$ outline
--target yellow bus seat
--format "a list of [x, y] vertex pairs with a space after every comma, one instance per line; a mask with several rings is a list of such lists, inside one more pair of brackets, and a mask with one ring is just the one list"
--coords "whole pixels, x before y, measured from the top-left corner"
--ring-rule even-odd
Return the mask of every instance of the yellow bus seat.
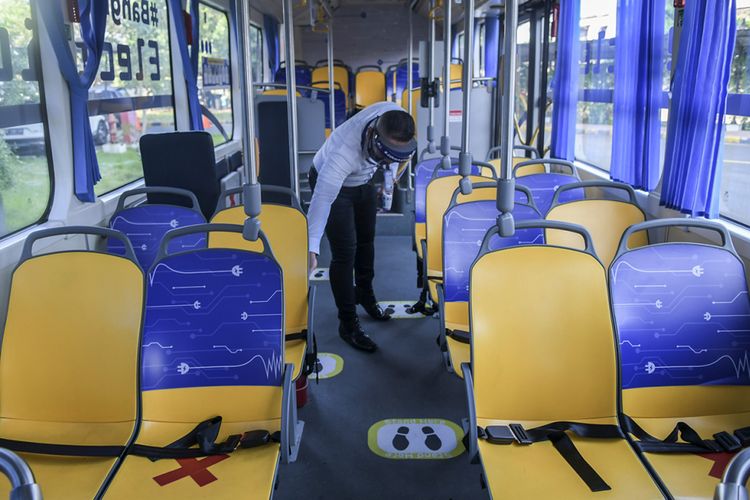
[[[429, 280], [442, 280], [443, 275], [442, 262], [442, 244], [443, 216], [451, 203], [451, 199], [462, 177], [458, 175], [449, 175], [432, 179], [427, 186], [425, 202], [426, 220], [426, 231], [427, 251], [425, 256], [426, 260], [426, 274]], [[492, 187], [486, 187], [475, 189], [470, 195], [463, 195], [459, 192], [455, 197], [457, 203], [479, 200], [496, 200], [496, 179], [472, 175], [468, 177], [473, 184], [492, 182]], [[431, 295], [436, 302], [438, 295]]]
[[[580, 181], [576, 167], [571, 161], [551, 158], [525, 160], [513, 168], [513, 176], [517, 179], [517, 183], [527, 187], [533, 192], [535, 205], [544, 216], [549, 211], [555, 191], [561, 186]], [[566, 194], [565, 201], [571, 201], [575, 199], [582, 199], [582, 193], [574, 191]], [[544, 172], [539, 172], [540, 165], [544, 167]], [[558, 171], [565, 169], [565, 173]], [[524, 174], [519, 177], [519, 172]], [[557, 170], [553, 172], [553, 167]], [[533, 171], [539, 173], [529, 173]]]
[[[106, 490], [105, 498], [271, 498], [280, 457], [288, 460], [289, 412], [292, 366], [284, 364], [284, 309], [282, 269], [274, 259], [265, 236], [260, 234], [264, 247], [262, 253], [230, 248], [212, 248], [169, 254], [165, 250], [170, 238], [190, 232], [230, 232], [242, 234], [242, 225], [198, 225], [175, 230], [167, 235], [157, 260], [148, 277], [148, 298], [144, 325], [141, 376], [141, 424], [137, 439]], [[253, 431], [280, 432], [279, 438], [258, 446], [191, 458], [169, 457], [151, 460], [138, 449], [145, 447], [159, 447], [162, 452], [169, 453], [169, 446], [214, 419], [221, 420], [215, 442], [223, 443], [231, 436]]]
[[[119, 197], [117, 206], [109, 222], [110, 228], [124, 233], [130, 241], [141, 268], [146, 271], [150, 268], [156, 256], [163, 234], [175, 227], [183, 227], [196, 224], [205, 224], [205, 219], [196, 196], [192, 191], [178, 188], [150, 186], [138, 188], [126, 191]], [[185, 248], [195, 248], [206, 245], [205, 236], [199, 234], [187, 239], [173, 241], [176, 246], [184, 245]], [[118, 238], [107, 238], [108, 252], [119, 255], [125, 255], [125, 248]], [[144, 194], [149, 195], [148, 199], [134, 206], [125, 207], [128, 198]], [[173, 198], [190, 201], [191, 207], [168, 204]]]
[[[635, 192], [632, 187], [626, 184], [604, 181], [585, 181], [560, 186], [553, 196], [551, 207], [546, 216], [547, 220], [554, 220], [582, 225], [591, 235], [597, 254], [605, 266], [609, 267], [617, 251], [622, 235], [628, 227], [646, 221], [646, 215], [638, 205]], [[575, 200], [567, 202], [563, 201], [572, 190], [587, 192], [592, 189], [624, 192], [627, 197], [627, 201], [616, 199], [590, 198]], [[546, 234], [548, 244], [564, 246], [574, 246], [576, 242], [569, 232], [550, 230]], [[648, 245], [647, 232], [640, 232], [633, 235], [630, 245], [634, 247]]]
[[463, 68], [463, 64], [459, 63], [452, 63], [450, 67], [450, 73], [451, 83], [450, 88], [453, 89], [458, 88], [462, 88]]
[[355, 84], [355, 103], [358, 108], [364, 108], [372, 104], [386, 100], [386, 88], [385, 74], [381, 71], [379, 66], [363, 66], [357, 69]]
[[[586, 251], [543, 245], [517, 246], [491, 251], [488, 243], [499, 234], [496, 226], [483, 239], [480, 255], [471, 270], [470, 315], [472, 342], [472, 362], [462, 365], [469, 402], [469, 457], [479, 457], [491, 496], [498, 498], [664, 498], [659, 489], [620, 430], [617, 417], [617, 365], [605, 270], [593, 253], [590, 240], [582, 227], [547, 221], [531, 221], [517, 223], [517, 229], [568, 228], [587, 240]], [[564, 457], [573, 452], [566, 444], [573, 447], [604, 484], [596, 492]], [[488, 439], [492, 430], [506, 430], [511, 435], [506, 444], [493, 444]], [[600, 438], [584, 437], [565, 428], [563, 422], [582, 424], [580, 433], [599, 432]], [[533, 430], [544, 425], [563, 428], [559, 431]], [[524, 435], [523, 429], [533, 444], [518, 444]]]
[[[307, 219], [297, 201], [296, 195], [290, 190], [276, 186], [262, 185], [263, 194], [275, 193], [288, 196], [293, 201], [293, 206], [274, 203], [263, 203], [259, 218], [263, 231], [274, 250], [274, 254], [283, 271], [286, 343], [285, 348], [285, 362], [294, 365], [293, 380], [297, 380], [301, 373], [310, 374], [315, 364], [314, 341], [314, 315], [315, 287], [309, 287], [308, 262], [308, 234]], [[229, 196], [241, 194], [243, 187], [223, 191], [216, 213], [212, 219], [211, 223], [243, 224], [247, 217], [242, 206], [226, 207], [225, 203]], [[234, 248], [256, 251], [262, 250], [261, 242], [251, 242], [236, 234], [217, 232], [209, 236], [209, 248]]]
[[[499, 214], [495, 200], [472, 201], [465, 203], [457, 203], [457, 189], [443, 218], [443, 233], [442, 250], [444, 275], [442, 284], [437, 286], [441, 325], [439, 342], [448, 370], [462, 377], [460, 367], [462, 363], [469, 362], [470, 348], [469, 305], [469, 276], [471, 266], [479, 252], [479, 244], [483, 236], [496, 222]], [[533, 203], [531, 192], [525, 187], [517, 186], [516, 202], [513, 211], [515, 221], [536, 220], [542, 218]], [[492, 248], [497, 249], [507, 246], [544, 243], [544, 239], [541, 230], [531, 229], [517, 232], [510, 238], [497, 238], [492, 241]], [[474, 189], [495, 188], [496, 182], [475, 184]]]
[[[687, 445], [682, 439], [668, 452], [656, 452], [649, 448], [648, 438], [635, 430], [636, 426], [660, 442], [681, 422], [693, 429], [701, 440], [712, 440], [716, 433], [727, 432], [730, 440], [735, 430], [750, 427], [750, 367], [747, 344], [741, 343], [742, 335], [750, 326], [750, 303], [744, 265], [734, 249], [729, 232], [723, 225], [705, 220], [680, 218], [655, 220], [633, 226], [625, 232], [609, 272], [609, 284], [620, 353], [623, 421], [632, 423], [629, 434], [634, 444], [674, 498], [711, 498], [728, 462], [744, 444], [740, 441], [735, 449], [702, 445], [697, 449], [680, 450]], [[672, 241], [631, 249], [632, 236], [639, 232], [686, 228], [712, 239], [702, 243]], [[718, 235], [719, 245], [710, 243]]]
[[[116, 468], [120, 455], [133, 438], [138, 414], [137, 370], [144, 301], [144, 277], [130, 243], [122, 233], [98, 227], [69, 227], [37, 231], [27, 238], [19, 265], [13, 273], [0, 359], [0, 446], [15, 449], [7, 440], [48, 444], [115, 447], [114, 453], [101, 457], [31, 453], [18, 453], [28, 462], [46, 498], [94, 498]], [[120, 239], [125, 256], [88, 251], [70, 251], [32, 256], [34, 241], [55, 236], [70, 235], [90, 234]], [[11, 485], [3, 475], [3, 495], [7, 496]]]
[[[288, 92], [287, 89], [283, 88], [277, 88], [275, 89], [271, 89], [263, 91], [262, 95], [275, 96], [286, 96]], [[297, 90], [296, 95], [297, 97], [301, 97], [303, 95], [298, 91]]]
[[[346, 67], [338, 65], [334, 65], [333, 69], [334, 77], [334, 83], [338, 83], [345, 96], [347, 111], [349, 108], [350, 89], [349, 84], [349, 72]], [[328, 82], [328, 70], [327, 66], [320, 66], [313, 69], [312, 76], [312, 82]], [[327, 84], [324, 88], [328, 88]]]
[[[546, 172], [543, 164], [536, 164], [534, 165], [529, 165], [517, 171], [516, 177], [521, 177], [527, 175], [537, 174]], [[497, 158], [487, 160], [495, 167], [496, 171], [500, 172], [501, 168], [501, 160]], [[515, 167], [521, 163], [527, 161], [529, 158], [521, 157], [513, 157], [513, 167]]]

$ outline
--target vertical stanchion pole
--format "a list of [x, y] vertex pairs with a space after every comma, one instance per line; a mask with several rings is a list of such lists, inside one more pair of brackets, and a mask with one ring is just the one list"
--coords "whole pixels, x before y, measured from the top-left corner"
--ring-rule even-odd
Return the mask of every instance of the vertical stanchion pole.
[[440, 152], [443, 157], [441, 165], [444, 169], [451, 169], [451, 161], [450, 156], [451, 152], [450, 135], [450, 100], [451, 78], [451, 58], [452, 0], [444, 0], [444, 12], [443, 41], [444, 49], [443, 86], [444, 118], [444, 127], [440, 145]]
[[[428, 72], [428, 83], [431, 87], [435, 79], [434, 64], [436, 33], [436, 25], [434, 11], [435, 13], [435, 0], [430, 0], [429, 21], [429, 40], [428, 61], [429, 65]], [[434, 140], [434, 98], [429, 98], [429, 121], [427, 129], [428, 152], [433, 154], [436, 150]]]
[[333, 33], [333, 17], [331, 12], [328, 20], [327, 43], [328, 41], [327, 52], [328, 75], [329, 85], [329, 112], [331, 133], [335, 130], [336, 126], [335, 119], [335, 111], [334, 66]]
[[463, 177], [460, 184], [461, 191], [464, 195], [471, 193], [472, 189], [471, 183], [469, 177], [473, 161], [472, 154], [470, 150], [470, 128], [471, 106], [471, 95], [473, 83], [474, 18], [474, 0], [464, 0], [464, 54], [462, 79], [463, 89], [463, 106], [461, 152], [459, 155], [459, 172]]
[[503, 72], [503, 92], [501, 101], [502, 127], [501, 143], [502, 147], [501, 166], [501, 173], [498, 181], [497, 200], [497, 207], [500, 213], [497, 223], [501, 237], [514, 235], [515, 227], [512, 212], [514, 206], [515, 182], [512, 176], [514, 129], [513, 128], [514, 118], [516, 61], [516, 34], [518, 14], [518, 0], [505, 0], [504, 19], [504, 52], [502, 74]]
[[254, 90], [252, 74], [252, 57], [249, 46], [250, 35], [249, 8], [247, 2], [240, 0], [235, 0], [237, 19], [239, 50], [242, 55], [243, 64], [240, 72], [240, 86], [242, 90], [241, 100], [243, 109], [242, 126], [244, 132], [242, 137], [243, 147], [245, 154], [245, 172], [246, 182], [257, 184], [257, 171], [256, 166], [257, 162], [255, 146], [255, 126]]
[[249, 5], [244, 0], [236, 0], [235, 11], [238, 17], [237, 21], [239, 48], [243, 62], [240, 73], [240, 85], [242, 89], [242, 97], [243, 119], [242, 123], [243, 133], [242, 139], [243, 145], [246, 183], [243, 187], [243, 201], [245, 213], [248, 217], [243, 226], [243, 237], [250, 241], [256, 241], [260, 233], [260, 222], [258, 218], [261, 212], [261, 187], [258, 181], [255, 142], [255, 121], [254, 90], [252, 74], [252, 55], [250, 49], [250, 26]]
[[285, 36], [285, 48], [287, 95], [288, 130], [289, 140], [289, 157], [292, 182], [292, 188], [299, 200], [299, 180], [298, 157], [297, 114], [296, 87], [295, 55], [294, 38], [293, 13], [292, 0], [283, 0], [283, 7], [284, 28]]
[[[407, 88], [408, 110], [409, 114], [413, 116], [413, 62], [413, 11], [414, 3], [410, 2], [408, 5], [408, 19], [409, 27], [407, 65]], [[414, 188], [413, 183], [412, 161], [409, 161], [407, 175], [408, 190], [412, 192]], [[397, 67], [395, 71], [399, 71]]]

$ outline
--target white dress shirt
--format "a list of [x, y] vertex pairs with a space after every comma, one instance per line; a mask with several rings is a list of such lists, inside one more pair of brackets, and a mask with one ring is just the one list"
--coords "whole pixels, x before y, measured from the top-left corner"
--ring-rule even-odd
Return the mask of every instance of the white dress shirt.
[[[338, 195], [341, 187], [355, 187], [368, 183], [376, 172], [377, 166], [368, 160], [368, 156], [362, 145], [362, 136], [365, 128], [374, 119], [391, 110], [404, 111], [401, 107], [392, 102], [381, 102], [369, 106], [352, 117], [334, 131], [314, 157], [313, 163], [318, 173], [317, 182], [308, 212], [309, 251], [319, 254], [320, 243], [330, 212], [331, 205]], [[395, 163], [389, 166], [392, 174], [399, 165]]]

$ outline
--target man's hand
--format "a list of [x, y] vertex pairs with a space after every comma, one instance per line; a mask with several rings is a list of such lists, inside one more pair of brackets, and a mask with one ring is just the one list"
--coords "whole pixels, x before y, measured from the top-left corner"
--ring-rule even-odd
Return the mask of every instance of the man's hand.
[[317, 267], [317, 254], [313, 252], [309, 252], [308, 267], [310, 269], [308, 269], [310, 273], [314, 271]]

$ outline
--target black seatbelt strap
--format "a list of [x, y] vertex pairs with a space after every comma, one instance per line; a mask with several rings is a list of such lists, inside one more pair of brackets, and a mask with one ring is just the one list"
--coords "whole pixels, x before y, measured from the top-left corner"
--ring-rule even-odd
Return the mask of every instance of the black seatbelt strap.
[[446, 330], [446, 335], [450, 337], [454, 340], [460, 343], [467, 344], [471, 344], [471, 337], [469, 332], [461, 330]]
[[218, 416], [202, 422], [187, 434], [174, 442], [164, 447], [141, 445], [136, 444], [130, 448], [129, 453], [133, 455], [145, 457], [153, 461], [164, 459], [195, 458], [213, 455], [229, 454], [239, 449], [258, 447], [273, 442], [280, 442], [280, 432], [271, 433], [264, 430], [256, 430], [247, 432], [243, 434], [231, 435], [223, 443], [216, 443], [221, 424], [222, 418]]
[[286, 342], [299, 340], [306, 340], [307, 338], [307, 330], [302, 330], [304, 331], [288, 334], [285, 335], [285, 340]]
[[508, 426], [489, 426], [484, 429], [479, 428], [479, 436], [494, 444], [510, 444], [515, 442], [521, 445], [528, 445], [539, 442], [550, 441], [558, 452], [585, 483], [592, 492], [606, 491], [612, 489], [579, 452], [571, 438], [566, 432], [571, 432], [581, 437], [604, 439], [625, 439], [618, 426], [606, 424], [588, 424], [564, 421], [555, 422], [531, 429], [525, 429], [519, 424], [512, 424]]
[[623, 422], [625, 430], [639, 440], [635, 443], [643, 452], [658, 453], [702, 453], [735, 452], [750, 445], [750, 427], [735, 430], [733, 435], [723, 430], [713, 435], [713, 439], [704, 439], [694, 429], [684, 422], [678, 422], [666, 438], [658, 439], [641, 428], [630, 416], [624, 415]]
[[119, 457], [125, 450], [125, 446], [113, 445], [74, 445], [42, 443], [12, 440], [8, 439], [0, 439], [0, 447], [9, 449], [16, 452], [64, 456], [91, 457]]

